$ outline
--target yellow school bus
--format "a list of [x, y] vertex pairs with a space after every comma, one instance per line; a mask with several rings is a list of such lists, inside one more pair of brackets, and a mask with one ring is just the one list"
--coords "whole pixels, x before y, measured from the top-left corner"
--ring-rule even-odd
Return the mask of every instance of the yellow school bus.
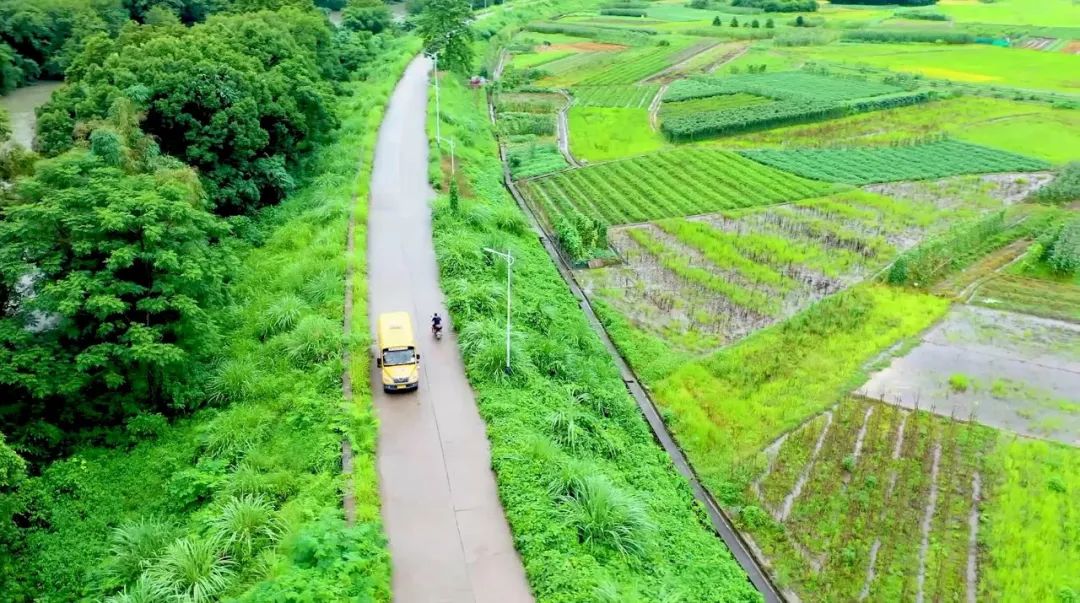
[[377, 322], [377, 354], [376, 363], [379, 368], [384, 390], [388, 392], [415, 390], [419, 383], [419, 362], [420, 358], [413, 335], [411, 316], [406, 312], [392, 312], [379, 315]]

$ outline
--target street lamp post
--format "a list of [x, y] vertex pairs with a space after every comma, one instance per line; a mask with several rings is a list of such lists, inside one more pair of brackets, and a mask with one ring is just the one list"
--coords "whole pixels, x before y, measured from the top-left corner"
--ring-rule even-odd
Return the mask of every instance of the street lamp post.
[[508, 375], [510, 371], [511, 329], [511, 269], [514, 259], [509, 250], [505, 253], [488, 248], [484, 248], [485, 251], [503, 258], [507, 263], [507, 308], [506, 331], [506, 361], [505, 370]]

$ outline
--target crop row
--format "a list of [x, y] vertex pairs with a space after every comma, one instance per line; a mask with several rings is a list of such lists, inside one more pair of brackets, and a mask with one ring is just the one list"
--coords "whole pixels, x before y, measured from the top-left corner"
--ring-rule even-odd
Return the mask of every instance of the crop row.
[[527, 188], [531, 195], [543, 194], [559, 203], [577, 206], [588, 215], [609, 224], [616, 224], [714, 212], [724, 210], [796, 200], [824, 194], [827, 187], [746, 160], [733, 153], [713, 150], [682, 149], [596, 165], [533, 180]]
[[619, 62], [609, 68], [585, 78], [580, 81], [580, 85], [593, 86], [624, 84], [632, 84], [658, 72], [674, 63], [684, 48], [669, 46], [654, 46], [633, 49], [619, 53]]
[[534, 142], [511, 146], [507, 151], [507, 161], [513, 178], [517, 179], [534, 177], [563, 169], [569, 166], [555, 143], [548, 143]]
[[[861, 592], [876, 600], [933, 599], [945, 598], [965, 591], [965, 572], [969, 559], [969, 518], [973, 495], [972, 474], [985, 470], [983, 458], [994, 441], [994, 432], [921, 412], [913, 413], [885, 405], [846, 399], [827, 416], [792, 434], [778, 450], [773, 469], [761, 482], [761, 501], [785, 531], [763, 530], [754, 534], [767, 551], [784, 566], [784, 572], [797, 586], [805, 601], [856, 600]], [[924, 535], [935, 545], [923, 551], [919, 545]], [[793, 488], [801, 478], [802, 489]], [[929, 512], [930, 522], [922, 523]]]
[[613, 85], [611, 86], [585, 86], [575, 87], [571, 90], [575, 100], [575, 104], [583, 106], [608, 107], [620, 107], [637, 108], [648, 107], [660, 87], [653, 85], [640, 86], [626, 85]]
[[555, 134], [556, 127], [555, 122], [555, 116], [551, 114], [523, 113], [501, 113], [498, 121], [500, 132], [504, 135], [520, 135], [524, 134], [544, 136], [550, 136]]
[[734, 305], [759, 314], [773, 315], [780, 309], [775, 297], [770, 296], [766, 290], [752, 290], [706, 267], [694, 265], [686, 254], [682, 254], [671, 248], [644, 228], [633, 228], [628, 230], [629, 236], [640, 246], [659, 260], [663, 267], [688, 283], [702, 287], [713, 294], [722, 296]]
[[585, 52], [577, 53], [543, 64], [541, 70], [546, 73], [555, 76], [583, 71], [600, 67], [616, 61], [618, 53], [602, 51], [596, 52]]
[[662, 131], [671, 139], [681, 141], [762, 129], [796, 123], [839, 117], [849, 114], [888, 109], [931, 101], [932, 95], [926, 92], [905, 92], [896, 94], [882, 95], [854, 101], [824, 101], [800, 99], [781, 100], [773, 102], [683, 115], [669, 119], [662, 124]]
[[742, 93], [720, 95], [683, 101], [667, 102], [662, 103], [659, 113], [661, 120], [665, 121], [669, 119], [709, 111], [717, 111], [762, 104], [771, 102], [766, 97]]
[[903, 92], [900, 88], [887, 84], [860, 79], [817, 74], [804, 71], [734, 75], [721, 77], [699, 76], [676, 82], [668, 89], [664, 99], [672, 102], [727, 94], [748, 93], [780, 100], [802, 100], [827, 102], [850, 100]]
[[967, 174], [1040, 170], [1051, 167], [1043, 161], [970, 143], [951, 140], [904, 146], [836, 149], [759, 150], [742, 152], [745, 156], [765, 164], [818, 180], [859, 184], [905, 180], [920, 180]]

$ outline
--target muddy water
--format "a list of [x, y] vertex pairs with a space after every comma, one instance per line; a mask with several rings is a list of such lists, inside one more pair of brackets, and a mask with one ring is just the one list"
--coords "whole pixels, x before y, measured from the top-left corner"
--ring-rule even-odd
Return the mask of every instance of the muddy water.
[[62, 82], [42, 82], [15, 90], [7, 95], [0, 96], [0, 104], [10, 115], [12, 127], [12, 140], [17, 143], [27, 148], [31, 148], [35, 134], [36, 117], [35, 109], [48, 101], [54, 91], [62, 85]]
[[[1054, 439], [1073, 445], [1080, 445], [1080, 325], [962, 305], [952, 311], [941, 323], [926, 334], [921, 344], [904, 357], [894, 360], [890, 366], [874, 375], [859, 393], [909, 408], [915, 407], [964, 420], [971, 418], [980, 423], [1026, 435]], [[965, 375], [970, 382], [962, 392], [949, 384], [953, 375]]]

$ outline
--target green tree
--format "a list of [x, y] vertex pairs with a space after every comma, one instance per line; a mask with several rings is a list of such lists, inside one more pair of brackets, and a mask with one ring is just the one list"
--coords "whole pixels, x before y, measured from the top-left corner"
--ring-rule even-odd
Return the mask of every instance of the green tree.
[[805, 26], [805, 19], [802, 15], [798, 15], [795, 20], [795, 26], [797, 27], [801, 27]]
[[39, 422], [69, 428], [114, 421], [143, 408], [188, 408], [200, 403], [199, 369], [219, 343], [216, 324], [206, 309], [224, 302], [224, 283], [235, 261], [219, 242], [229, 232], [225, 223], [208, 211], [205, 194], [194, 171], [161, 156], [150, 142], [140, 137], [133, 146], [118, 129], [103, 125], [92, 132], [88, 149], [76, 149], [38, 164], [35, 175], [20, 182], [0, 221], [0, 282], [8, 293], [0, 323], [0, 389], [6, 396], [5, 428]]
[[86, 50], [66, 73], [72, 85], [62, 88], [40, 112], [38, 144], [46, 155], [54, 155], [70, 147], [85, 129], [78, 122], [108, 117], [116, 99], [129, 99], [143, 115], [142, 129], [160, 141], [161, 150], [197, 168], [220, 214], [238, 214], [278, 201], [294, 186], [289, 168], [338, 124], [332, 110], [333, 89], [326, 80], [340, 71], [334, 35], [322, 14], [316, 11], [284, 10], [215, 17], [191, 28], [127, 28], [114, 40], [99, 35], [88, 42]]
[[712, 21], [712, 25], [715, 26], [721, 26], [722, 22], [719, 16], [720, 15], [715, 15]]
[[144, 21], [145, 25], [158, 26], [167, 26], [180, 24], [180, 19], [172, 10], [162, 5], [158, 5], [150, 8], [145, 14]]
[[770, 29], [774, 28], [774, 22], [772, 18], [768, 18], [765, 23], [765, 28], [769, 28]]
[[419, 18], [418, 31], [425, 44], [425, 52], [430, 55], [437, 54], [440, 68], [457, 72], [467, 76], [472, 68], [473, 56], [472, 42], [475, 36], [469, 25], [473, 18], [472, 9], [467, 0], [429, 0]]
[[751, 27], [754, 28], [759, 28], [760, 26], [760, 24], [758, 20], [757, 19], [753, 19], [751, 23]]
[[349, 0], [342, 14], [342, 22], [345, 27], [357, 31], [369, 31], [377, 34], [390, 27], [393, 18], [388, 6], [379, 0]]
[[204, 21], [211, 14], [222, 9], [227, 4], [226, 0], [123, 0], [123, 6], [128, 12], [131, 18], [139, 22], [150, 23], [152, 13], [159, 15], [162, 10], [167, 11], [178, 17], [185, 24], [191, 24]]
[[729, 24], [731, 28], [732, 27], [735, 28], [739, 27], [739, 23], [736, 17], [732, 17], [732, 18]]

